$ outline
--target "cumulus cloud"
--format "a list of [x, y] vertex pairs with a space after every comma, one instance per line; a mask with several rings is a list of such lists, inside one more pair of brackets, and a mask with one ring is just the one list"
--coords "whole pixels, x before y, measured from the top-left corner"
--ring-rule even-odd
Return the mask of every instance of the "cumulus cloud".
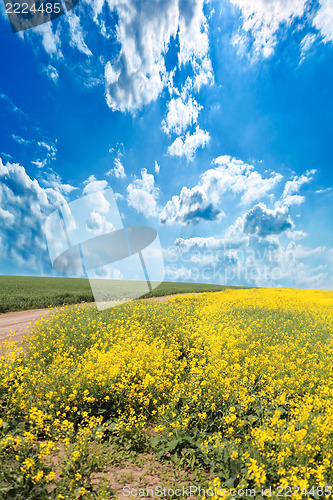
[[214, 163], [218, 165], [217, 169], [207, 171], [204, 175], [207, 183], [214, 185], [216, 182], [222, 190], [230, 189], [232, 192], [242, 194], [241, 201], [242, 204], [249, 204], [266, 196], [282, 179], [282, 175], [273, 171], [270, 176], [265, 178], [252, 166], [234, 158], [227, 156], [221, 156], [215, 159]]
[[139, 178], [137, 179], [127, 187], [127, 198], [128, 204], [132, 207], [139, 213], [141, 213], [146, 217], [157, 216], [157, 199], [159, 194], [159, 190], [155, 185], [154, 174], [148, 174], [145, 168], [141, 170], [141, 179]]
[[96, 235], [99, 234], [104, 234], [112, 231], [116, 229], [115, 228], [113, 224], [104, 216], [99, 212], [92, 210], [86, 224], [86, 229], [87, 231]]
[[91, 198], [90, 207], [91, 209], [96, 211], [102, 214], [107, 214], [110, 209], [110, 204], [104, 195], [103, 192], [104, 189], [108, 188], [108, 183], [104, 180], [98, 181], [93, 174], [84, 182], [85, 186], [83, 190], [83, 194], [90, 194], [95, 193], [95, 196]]
[[124, 167], [121, 161], [120, 162], [120, 158], [116, 157], [114, 161], [114, 168], [113, 168], [105, 175], [113, 175], [114, 177], [124, 179], [126, 176]]
[[165, 133], [169, 134], [174, 133], [178, 135], [182, 134], [189, 126], [197, 123], [198, 115], [201, 108], [203, 107], [198, 104], [194, 98], [190, 97], [186, 103], [181, 97], [170, 99], [168, 105], [168, 109], [166, 117], [162, 122], [162, 128]]
[[215, 207], [209, 200], [207, 195], [201, 186], [195, 186], [194, 188], [190, 189], [183, 187], [179, 196], [174, 196], [167, 203], [160, 213], [160, 222], [164, 224], [171, 224], [178, 223], [182, 224], [197, 223], [201, 220], [215, 221], [220, 219], [224, 214], [221, 210]]
[[[157, 99], [164, 87], [171, 81], [174, 68], [166, 69], [165, 57], [170, 47], [171, 42], [178, 37], [179, 42], [178, 59], [178, 67], [188, 63], [192, 66], [193, 78], [198, 78], [197, 85], [204, 82], [204, 75], [207, 74], [207, 82], [210, 78], [211, 67], [208, 55], [209, 47], [207, 29], [207, 24], [203, 11], [204, 0], [195, 0], [188, 2], [178, 0], [147, 2], [137, 2], [133, 0], [126, 0], [121, 3], [115, 0], [108, 0], [109, 7], [116, 12], [118, 17], [117, 32], [117, 40], [120, 46], [119, 56], [105, 65], [105, 75], [107, 103], [112, 110], [133, 111]], [[103, 15], [103, 1], [92, 4], [95, 22], [99, 23]]]
[[160, 172], [160, 165], [156, 162], [158, 161], [155, 161], [155, 165], [154, 169], [156, 174], [159, 174]]
[[277, 33], [282, 25], [286, 26], [290, 26], [294, 20], [301, 18], [305, 12], [307, 0], [231, 0], [241, 11], [243, 19], [241, 30], [234, 38], [234, 43], [247, 47], [252, 44], [251, 51], [254, 57], [262, 56], [267, 57], [271, 56], [274, 52], [278, 39]]
[[293, 227], [293, 223], [290, 218], [288, 211], [286, 207], [282, 208], [270, 209], [266, 207], [264, 203], [260, 203], [253, 208], [244, 216], [244, 233], [251, 234], [256, 234], [262, 237], [268, 236], [274, 234], [279, 234]]
[[52, 272], [49, 257], [47, 251], [44, 230], [45, 217], [57, 208], [67, 203], [64, 193], [67, 189], [62, 190], [59, 184], [44, 188], [40, 184], [36, 179], [31, 179], [22, 165], [12, 163], [3, 164], [0, 158], [0, 241], [2, 259], [28, 272], [33, 271], [39, 273]]
[[[280, 210], [271, 211], [265, 207], [261, 207], [262, 211], [255, 218], [258, 223], [248, 232], [248, 214], [256, 213], [251, 210], [240, 217], [220, 235], [208, 237], [179, 238], [175, 240], [175, 245], [164, 252], [167, 265], [167, 274], [168, 278], [182, 279], [183, 276], [192, 281], [216, 283], [228, 285], [239, 285], [273, 287], [289, 286], [309, 288], [329, 288], [332, 284], [332, 274], [330, 262], [332, 252], [323, 247], [310, 248], [289, 240], [285, 236], [289, 232], [288, 237], [297, 236], [297, 232], [285, 231], [283, 227], [289, 223], [285, 213]], [[304, 237], [304, 233], [298, 231], [300, 237]]]
[[84, 182], [85, 186], [83, 190], [84, 194], [90, 194], [94, 192], [100, 191], [107, 188], [108, 184], [106, 180], [104, 180], [98, 181], [94, 175], [90, 175], [88, 179]]
[[176, 156], [180, 157], [185, 156], [188, 162], [194, 159], [195, 154], [199, 148], [204, 147], [209, 143], [210, 139], [210, 134], [206, 131], [201, 130], [197, 125], [195, 132], [191, 135], [188, 131], [185, 137], [177, 137], [174, 142], [170, 145], [168, 149], [168, 153], [172, 156]]
[[265, 178], [250, 165], [229, 156], [220, 156], [213, 161], [216, 167], [205, 171], [201, 176], [199, 184], [190, 189], [184, 186], [181, 191], [179, 196], [174, 196], [167, 203], [160, 213], [160, 222], [169, 224], [178, 223], [183, 224], [196, 223], [202, 220], [217, 221], [223, 216], [223, 211], [220, 206], [223, 196], [228, 192], [232, 194], [240, 195], [240, 201], [244, 204], [249, 204], [268, 195], [268, 194], [276, 185], [282, 179], [281, 175], [274, 172], [269, 177]]
[[298, 194], [300, 190], [303, 185], [308, 183], [312, 181], [313, 176], [316, 172], [316, 170], [311, 170], [300, 176], [295, 176], [292, 180], [288, 180], [285, 185], [281, 200], [277, 204], [282, 204], [288, 206], [295, 205], [299, 205], [305, 201], [305, 197]]
[[[34, 42], [38, 36], [40, 44], [53, 60], [57, 58], [66, 64], [62, 51], [62, 46], [69, 45], [85, 55], [89, 61], [84, 65], [77, 66], [77, 71], [84, 85], [88, 87], [102, 83], [104, 73], [105, 95], [107, 104], [112, 110], [133, 113], [158, 98], [164, 89], [173, 85], [174, 76], [177, 70], [184, 69], [191, 79], [191, 88], [197, 91], [204, 85], [210, 84], [214, 81], [213, 70], [209, 53], [208, 23], [204, 11], [204, 5], [208, 0], [156, 0], [152, 1], [130, 0], [85, 0], [86, 7], [70, 13], [58, 23], [56, 29], [50, 22], [27, 31], [23, 36]], [[87, 34], [91, 31], [97, 39], [99, 47], [105, 49], [100, 56], [92, 57], [93, 45], [87, 42]], [[59, 74], [52, 61], [52, 65], [47, 66], [43, 69], [49, 77], [57, 82]]]

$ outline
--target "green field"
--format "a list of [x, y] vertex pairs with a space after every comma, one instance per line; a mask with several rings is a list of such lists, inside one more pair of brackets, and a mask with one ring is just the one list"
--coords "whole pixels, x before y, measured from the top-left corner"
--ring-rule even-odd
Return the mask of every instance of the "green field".
[[[70, 304], [84, 302], [92, 302], [94, 299], [88, 279], [72, 278], [38, 277], [20, 276], [0, 276], [0, 313], [11, 311], [45, 308], [51, 306], [60, 306], [64, 304]], [[164, 282], [144, 297], [162, 296], [180, 293], [195, 292], [220, 291], [226, 288], [225, 286], [204, 284], [185, 283]], [[120, 288], [124, 282], [118, 281]], [[133, 286], [138, 282], [133, 282]]]

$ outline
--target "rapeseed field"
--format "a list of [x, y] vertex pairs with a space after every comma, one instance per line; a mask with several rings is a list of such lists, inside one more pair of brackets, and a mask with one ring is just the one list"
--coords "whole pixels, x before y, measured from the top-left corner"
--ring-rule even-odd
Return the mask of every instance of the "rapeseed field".
[[194, 296], [179, 296], [162, 303], [150, 301], [136, 301], [100, 313], [93, 307], [62, 308], [46, 320], [42, 320], [22, 345], [8, 344], [0, 363], [1, 436], [0, 497], [24, 499], [51, 498], [110, 498], [106, 485], [96, 483], [96, 473], [107, 466], [106, 450], [115, 444], [134, 453], [147, 452], [155, 454], [158, 460], [171, 462], [189, 470], [202, 471], [203, 479], [216, 489], [213, 498], [230, 496], [230, 489], [271, 488], [271, 498], [278, 498], [288, 491], [293, 498], [329, 498], [333, 477], [333, 292], [283, 289], [234, 289]]

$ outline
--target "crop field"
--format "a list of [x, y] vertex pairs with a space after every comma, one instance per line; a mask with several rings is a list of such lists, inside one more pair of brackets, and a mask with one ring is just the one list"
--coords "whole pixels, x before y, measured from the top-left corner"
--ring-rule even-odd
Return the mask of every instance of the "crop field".
[[[0, 276], [0, 313], [11, 311], [45, 308], [52, 306], [61, 306], [65, 304], [73, 304], [83, 302], [92, 302], [94, 299], [88, 279], [70, 278], [15, 276]], [[180, 293], [218, 291], [227, 288], [219, 285], [214, 285], [190, 283], [182, 283], [164, 282], [152, 291], [144, 296], [148, 297], [168, 295]], [[112, 280], [119, 283], [119, 293], [128, 287], [128, 282]], [[133, 281], [134, 286], [138, 282]], [[103, 283], [106, 280], [99, 280]]]
[[[333, 292], [280, 289], [229, 289], [220, 292], [172, 298], [166, 302], [136, 301], [99, 313], [94, 307], [63, 308], [47, 319], [42, 320], [20, 347], [9, 343], [0, 363], [1, 436], [0, 497], [20, 499], [105, 499], [118, 497], [123, 486], [134, 484], [135, 469], [148, 471], [138, 484], [143, 489], [154, 484], [177, 485], [200, 484], [206, 491], [191, 498], [244, 498], [244, 490], [253, 491], [256, 498], [262, 498], [261, 489], [271, 487], [271, 498], [315, 499], [329, 497], [333, 479]], [[114, 471], [125, 465], [133, 473], [115, 477]]]

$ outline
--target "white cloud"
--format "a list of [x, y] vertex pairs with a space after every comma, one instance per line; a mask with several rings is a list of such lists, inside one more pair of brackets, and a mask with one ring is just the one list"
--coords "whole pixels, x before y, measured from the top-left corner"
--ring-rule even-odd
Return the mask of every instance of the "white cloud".
[[305, 197], [300, 195], [290, 195], [292, 196], [287, 196], [281, 200], [277, 202], [277, 205], [281, 205], [282, 204], [289, 207], [293, 205], [300, 205], [305, 202]]
[[319, 0], [320, 6], [313, 21], [313, 25], [317, 28], [323, 38], [323, 40], [325, 43], [333, 41], [333, 5], [332, 0]]
[[31, 161], [31, 163], [37, 166], [37, 168], [41, 169], [45, 167], [47, 163], [47, 159], [42, 160], [38, 159], [34, 161]]
[[174, 244], [186, 252], [193, 249], [200, 249], [217, 250], [221, 248], [225, 245], [225, 239], [221, 237], [212, 236], [210, 237], [194, 237], [185, 239], [183, 238], [177, 238]]
[[95, 193], [95, 196], [91, 198], [91, 208], [101, 213], [108, 213], [110, 209], [110, 205], [103, 193], [104, 189], [108, 188], [108, 183], [104, 180], [98, 181], [93, 174], [84, 182], [85, 186], [83, 190], [83, 194], [90, 194]]
[[42, 38], [42, 44], [45, 50], [49, 55], [53, 56], [62, 57], [60, 37], [60, 34], [58, 30], [54, 32], [52, 28], [52, 23], [49, 22], [38, 26], [33, 28], [29, 30], [29, 34], [25, 33], [26, 36], [30, 36], [32, 34], [39, 34]]
[[55, 146], [56, 142], [51, 145], [42, 140], [42, 141], [27, 139], [21, 137], [13, 134], [11, 134], [11, 138], [21, 145], [26, 146], [35, 146], [41, 148], [45, 151], [46, 148], [46, 157], [42, 161], [39, 157], [36, 161], [31, 161], [31, 163], [36, 165], [39, 168], [41, 168], [51, 161], [56, 159], [57, 147]]
[[199, 63], [195, 62], [194, 64], [195, 70], [195, 74], [193, 80], [193, 88], [198, 92], [202, 86], [206, 85], [210, 85], [214, 83], [214, 75], [211, 61], [209, 57], [205, 56]]
[[90, 175], [88, 179], [84, 182], [85, 186], [83, 190], [84, 194], [90, 194], [94, 192], [100, 191], [107, 188], [108, 184], [106, 180], [104, 180], [98, 181], [94, 175]]
[[190, 97], [186, 103], [181, 97], [170, 99], [168, 105], [168, 109], [166, 117], [162, 122], [162, 128], [165, 133], [169, 134], [174, 133], [178, 135], [182, 133], [191, 125], [197, 123], [198, 116], [199, 112], [202, 108], [196, 101], [193, 97]]
[[47, 252], [44, 228], [44, 222], [47, 215], [57, 208], [66, 203], [66, 197], [61, 193], [67, 189], [61, 190], [60, 180], [58, 186], [43, 188], [36, 179], [31, 179], [22, 165], [12, 163], [3, 164], [0, 158], [0, 205], [5, 208], [0, 208], [0, 231], [1, 255], [4, 260], [9, 262], [27, 272], [32, 271], [43, 273], [52, 272], [50, 260]]
[[281, 199], [277, 204], [278, 206], [282, 204], [288, 206], [295, 205], [299, 205], [303, 203], [305, 199], [304, 196], [298, 195], [299, 191], [303, 185], [308, 183], [312, 181], [313, 176], [316, 172], [316, 170], [307, 171], [307, 172], [301, 176], [295, 176], [292, 180], [288, 180], [285, 185], [283, 193]]
[[225, 214], [220, 209], [216, 208], [210, 200], [202, 186], [196, 186], [190, 190], [186, 187], [182, 188], [179, 196], [174, 196], [167, 203], [160, 213], [160, 223], [172, 224], [176, 223], [183, 224], [197, 223], [201, 220], [217, 221]]
[[209, 143], [210, 139], [210, 134], [206, 131], [201, 130], [198, 126], [193, 134], [187, 133], [185, 137], [177, 137], [174, 142], [170, 145], [168, 149], [168, 153], [172, 156], [185, 156], [188, 161], [192, 161], [194, 157], [197, 150], [201, 147], [205, 147]]
[[117, 156], [114, 161], [114, 168], [112, 168], [108, 173], [107, 171], [106, 175], [113, 175], [114, 177], [124, 179], [126, 176], [124, 167], [119, 158]]
[[[173, 78], [177, 69], [186, 67], [185, 71], [191, 76], [192, 88], [199, 90], [201, 86], [212, 83], [214, 79], [212, 66], [209, 55], [208, 25], [204, 12], [204, 5], [208, 0], [158, 0], [154, 1], [124, 0], [86, 0], [86, 8], [69, 13], [57, 24], [57, 28], [48, 23], [33, 28], [23, 35], [34, 43], [37, 36], [41, 38], [38, 42], [51, 57], [61, 59], [63, 64], [67, 65], [62, 53], [61, 44], [68, 44], [87, 56], [89, 60], [86, 65], [76, 64], [75, 71], [85, 86], [89, 87], [105, 83], [105, 95], [107, 104], [112, 110], [133, 113], [158, 98], [162, 91], [173, 83]], [[96, 42], [103, 51], [100, 57], [92, 57], [92, 51], [85, 39], [90, 21], [95, 22], [93, 31], [97, 37]], [[42, 70], [56, 82], [60, 76], [53, 63]], [[170, 59], [170, 50], [177, 51]]]
[[138, 213], [142, 213], [146, 218], [158, 215], [157, 214], [157, 199], [159, 194], [159, 190], [155, 185], [154, 174], [148, 174], [145, 168], [141, 170], [141, 179], [135, 179], [135, 181], [127, 187], [127, 194], [128, 192], [127, 200], [129, 205], [135, 209]]
[[79, 51], [88, 56], [92, 56], [92, 53], [85, 43], [81, 25], [80, 24], [80, 18], [72, 12], [66, 16], [69, 24], [70, 30], [70, 44], [72, 47], [76, 47]]
[[21, 145], [26, 145], [24, 146], [30, 145], [33, 141], [25, 139], [21, 137], [14, 134], [11, 134], [11, 138], [16, 142]]
[[23, 111], [13, 103], [13, 102], [6, 94], [2, 93], [0, 93], [0, 97], [7, 105], [13, 113], [17, 113], [26, 116], [25, 112]]
[[[108, 0], [109, 7], [116, 12], [118, 17], [117, 34], [117, 39], [120, 45], [120, 51], [118, 57], [105, 65], [106, 96], [109, 107], [114, 110], [127, 111], [133, 112], [156, 99], [172, 78], [174, 68], [167, 70], [165, 62], [165, 57], [172, 41], [179, 35], [178, 65], [190, 63], [195, 78], [200, 75], [198, 82], [204, 83], [204, 74], [208, 73], [207, 80], [211, 79], [212, 72], [208, 56], [208, 43], [207, 26], [203, 10], [204, 0], [194, 0], [190, 2], [185, 2], [181, 0], [174, 0], [154, 2], [137, 2], [133, 0], [125, 0], [121, 2], [114, 0]], [[93, 4], [95, 22], [100, 23], [104, 2], [100, 1]]]
[[[332, 252], [323, 247], [311, 248], [298, 244], [293, 241], [284, 243], [282, 237], [290, 231], [281, 231], [277, 234], [263, 236], [257, 230], [250, 234], [244, 232], [247, 213], [243, 214], [230, 226], [220, 236], [206, 237], [180, 238], [176, 239], [174, 247], [169, 247], [164, 253], [168, 271], [168, 279], [172, 276], [176, 279], [184, 277], [199, 282], [212, 282], [228, 285], [240, 285], [270, 287], [285, 286], [328, 289], [332, 284], [331, 258]], [[264, 211], [270, 215], [274, 215], [273, 226], [281, 228], [283, 215], [281, 211], [270, 211], [265, 207]], [[298, 231], [300, 237], [304, 237], [304, 233]], [[294, 232], [295, 240], [298, 232]], [[271, 220], [268, 225], [272, 227]]]
[[308, 33], [303, 39], [301, 42], [300, 47], [301, 50], [300, 63], [304, 60], [314, 44], [317, 38], [317, 35], [315, 34]]
[[309, 235], [308, 234], [301, 230], [296, 230], [292, 231], [288, 230], [286, 233], [288, 237], [292, 240], [297, 241], [305, 238]]
[[51, 161], [56, 160], [57, 151], [57, 147], [55, 145], [56, 141], [54, 144], [48, 144], [44, 141], [30, 141], [32, 144], [35, 143], [43, 150], [44, 154], [46, 149], [46, 157], [42, 160], [39, 158], [34, 161], [31, 161], [31, 163], [36, 165], [39, 169], [43, 168], [51, 162]]
[[14, 214], [0, 207], [0, 220], [2, 225], [7, 226], [13, 226], [14, 222], [15, 222], [15, 218]]
[[160, 165], [156, 162], [158, 161], [155, 161], [155, 165], [154, 169], [156, 174], [159, 174], [160, 172]]
[[235, 37], [234, 42], [247, 48], [251, 41], [251, 36], [253, 41], [251, 52], [254, 57], [262, 56], [267, 58], [273, 54], [278, 40], [277, 32], [282, 25], [290, 26], [295, 19], [302, 17], [305, 11], [307, 0], [231, 0], [232, 3], [240, 8], [243, 18], [243, 22], [241, 30]]
[[209, 49], [208, 28], [206, 19], [203, 12], [203, 6], [204, 2], [201, 0], [192, 0], [191, 2], [183, 1], [179, 1], [179, 42], [180, 46], [179, 59], [180, 64], [183, 65], [195, 59], [203, 59], [207, 54]]
[[298, 193], [300, 189], [304, 184], [309, 183], [312, 179], [313, 174], [317, 172], [314, 170], [311, 171], [301, 176], [295, 176], [292, 181], [287, 181], [284, 188], [283, 197], [289, 196]]
[[100, 213], [93, 210], [90, 213], [90, 214], [89, 218], [86, 224], [86, 229], [87, 231], [96, 235], [101, 234], [99, 235], [104, 234], [112, 231], [116, 229], [115, 228], [111, 222], [107, 220], [105, 216], [101, 215]]
[[49, 63], [47, 67], [46, 65], [43, 69], [44, 73], [56, 83], [58, 81], [59, 75], [58, 71], [55, 67], [50, 64]]
[[240, 201], [244, 204], [248, 204], [264, 197], [281, 181], [282, 175], [272, 171], [271, 176], [264, 178], [253, 166], [226, 155], [218, 157], [214, 160], [214, 164], [219, 165], [215, 169], [211, 169], [205, 172], [202, 176], [204, 184], [209, 188], [211, 198], [218, 199], [227, 189], [236, 194], [242, 194]]
[[219, 220], [223, 214], [220, 204], [225, 193], [229, 192], [235, 195], [241, 195], [240, 201], [244, 204], [249, 204], [268, 195], [268, 194], [283, 177], [279, 174], [272, 172], [270, 177], [264, 178], [250, 165], [229, 156], [220, 156], [213, 161], [216, 167], [205, 171], [201, 176], [199, 184], [190, 189], [184, 186], [181, 191], [179, 196], [174, 196], [167, 203], [160, 213], [160, 222], [170, 224], [176, 223], [187, 224], [192, 222], [196, 223], [202, 220]]
[[274, 234], [279, 234], [289, 229], [292, 229], [294, 225], [290, 218], [287, 207], [271, 209], [267, 208], [265, 204], [260, 203], [247, 212], [244, 217], [244, 224], [243, 231], [247, 234], [255, 234], [261, 237], [265, 237]]
[[52, 171], [50, 172], [46, 172], [45, 174], [45, 178], [40, 180], [40, 183], [44, 185], [44, 186], [51, 187], [56, 190], [65, 194], [68, 194], [74, 190], [78, 189], [77, 188], [69, 184], [64, 184], [61, 179], [59, 175]]

